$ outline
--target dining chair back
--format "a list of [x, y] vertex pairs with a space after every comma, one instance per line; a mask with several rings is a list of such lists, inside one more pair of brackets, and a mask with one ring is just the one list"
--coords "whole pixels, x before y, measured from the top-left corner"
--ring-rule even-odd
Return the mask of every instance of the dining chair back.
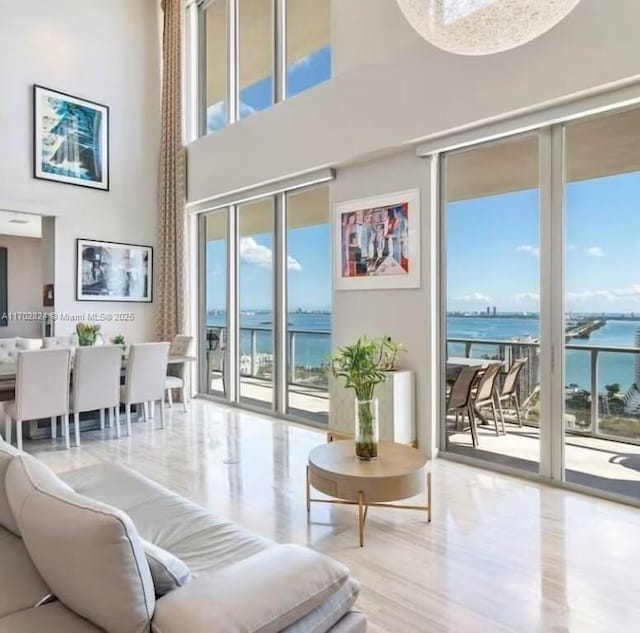
[[107, 346], [90, 346], [78, 347], [75, 354], [74, 364], [71, 408], [74, 414], [75, 439], [76, 445], [80, 445], [79, 413], [86, 411], [100, 410], [100, 427], [104, 429], [104, 410], [109, 409], [109, 418], [113, 422], [115, 416], [117, 425], [119, 417], [118, 412], [120, 400], [120, 382], [122, 363], [122, 352], [119, 346], [111, 345]]
[[512, 395], [516, 390], [520, 373], [527, 361], [526, 359], [515, 359], [511, 365], [505, 378], [501, 392], [501, 397]]
[[67, 447], [69, 447], [69, 424], [68, 424], [71, 353], [70, 349], [49, 349], [49, 350], [21, 351], [17, 357], [15, 391], [15, 399], [5, 403], [5, 439], [10, 444], [12, 424], [16, 420], [17, 447], [22, 450], [22, 421], [33, 420], [47, 417], [51, 418], [51, 436], [56, 439], [57, 416], [63, 416], [63, 429]]
[[189, 355], [195, 337], [188, 335], [183, 335], [179, 334], [174, 337], [169, 350], [169, 355], [174, 356], [185, 356]]
[[497, 379], [502, 366], [500, 363], [491, 363], [486, 369], [479, 380], [477, 390], [475, 397], [477, 401], [486, 401], [491, 399], [494, 395], [497, 384]]
[[482, 368], [474, 366], [468, 367], [463, 367], [453, 383], [447, 404], [447, 410], [466, 408], [469, 404], [471, 397], [471, 391], [477, 377]]
[[[480, 408], [489, 406], [492, 411], [496, 435], [500, 436], [500, 429], [498, 423], [498, 416], [496, 404], [499, 404], [498, 391], [498, 377], [503, 365], [499, 362], [495, 362], [489, 364], [483, 374], [479, 379], [476, 391], [473, 395], [474, 402], [474, 406], [480, 417]], [[504, 434], [504, 421], [501, 414], [500, 419], [502, 426], [502, 431]]]
[[155, 343], [132, 344], [129, 351], [124, 392], [124, 403], [141, 403], [151, 401], [164, 400], [164, 386], [167, 368], [168, 354], [170, 346], [168, 342]]
[[[125, 403], [126, 422], [128, 436], [132, 433], [131, 420], [131, 404], [142, 404], [145, 410], [145, 421], [147, 417], [146, 411], [154, 408], [155, 402], [159, 401], [161, 426], [164, 427], [164, 407], [163, 407], [167, 369], [168, 355], [170, 346], [168, 342], [155, 343], [132, 344], [129, 349], [125, 384], [121, 391], [121, 401]], [[120, 426], [116, 425], [116, 434], [119, 438]]]
[[15, 411], [18, 420], [30, 420], [67, 414], [69, 410], [69, 394], [71, 359], [71, 351], [67, 348], [19, 352], [17, 360]]

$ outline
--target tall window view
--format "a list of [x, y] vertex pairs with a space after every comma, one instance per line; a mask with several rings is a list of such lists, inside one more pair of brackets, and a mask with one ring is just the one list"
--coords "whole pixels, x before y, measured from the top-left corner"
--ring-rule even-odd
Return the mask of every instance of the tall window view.
[[228, 209], [222, 209], [207, 214], [204, 219], [204, 275], [206, 312], [205, 317], [205, 338], [206, 360], [204, 367], [207, 393], [223, 397], [227, 395], [228, 379], [226, 372], [226, 359], [225, 354], [228, 331], [227, 300], [228, 277], [227, 272], [227, 223]]
[[228, 69], [229, 63], [227, 29], [229, 0], [214, 0], [202, 11], [203, 21], [205, 59], [204, 101], [206, 112], [206, 127], [207, 133], [224, 128], [229, 121], [228, 84]]
[[[216, 132], [229, 124], [229, 99], [237, 97], [229, 95], [228, 75], [232, 72], [237, 76], [238, 88], [237, 119], [243, 119], [270, 106], [279, 99], [275, 93], [274, 52], [277, 41], [286, 42], [284, 49], [286, 69], [285, 76], [277, 79], [285, 85], [284, 97], [290, 98], [331, 78], [330, 15], [330, 0], [287, 0], [284, 33], [276, 32], [274, 16], [275, 0], [213, 0], [204, 6], [202, 13], [204, 42], [202, 48], [205, 53], [201, 61], [204, 71], [206, 122], [205, 127], [206, 133]], [[237, 2], [238, 22], [237, 55], [230, 55], [228, 37], [229, 6], [230, 2]], [[238, 68], [229, 68], [237, 57]]]
[[330, 0], [288, 0], [286, 4], [287, 8], [286, 25], [286, 98], [292, 97], [331, 78], [330, 14]]
[[274, 254], [273, 250], [274, 202], [272, 197], [238, 206], [239, 243], [238, 302], [240, 333], [239, 363], [240, 383], [240, 401], [256, 406], [271, 408], [273, 400], [274, 368], [273, 333], [274, 324], [273, 313], [273, 288]]
[[328, 390], [328, 358], [331, 352], [331, 243], [329, 187], [319, 187], [299, 193], [287, 194], [287, 300], [288, 310], [287, 327], [288, 349], [288, 407], [291, 414], [326, 423], [329, 409]]
[[[201, 222], [204, 302], [206, 307], [201, 345], [206, 351], [203, 361], [201, 383], [204, 393], [224, 399], [232, 397], [231, 383], [237, 386], [235, 400], [245, 405], [271, 410], [277, 405], [278, 412], [320, 423], [327, 423], [329, 408], [328, 383], [328, 359], [331, 352], [331, 243], [329, 186], [322, 186], [286, 194], [278, 206], [287, 232], [285, 249], [277, 249], [274, 235], [276, 198], [271, 197], [207, 213]], [[279, 372], [274, 345], [276, 338], [276, 316], [274, 309], [276, 254], [281, 253], [286, 266], [286, 285], [284, 289], [287, 311], [282, 333], [286, 344], [286, 372]], [[237, 314], [238, 348], [236, 357], [230, 358], [229, 342], [236, 325], [230, 321], [227, 309], [230, 300]], [[238, 227], [234, 259], [237, 263], [233, 271], [228, 270], [230, 226]], [[278, 406], [274, 396], [278, 376], [286, 374], [286, 401]], [[236, 365], [238, 373], [229, 372], [229, 367]], [[234, 271], [237, 278], [235, 283], [229, 281]]]
[[640, 498], [640, 349], [640, 272], [637, 264], [640, 240], [640, 110], [636, 109], [571, 124], [566, 127], [566, 202], [565, 206], [566, 308], [565, 467], [568, 481]]
[[450, 154], [446, 158], [446, 206], [445, 210], [447, 315], [446, 320], [447, 359], [446, 364], [447, 400], [446, 424], [447, 450], [537, 472], [540, 454], [539, 415], [539, 229], [538, 142], [536, 134], [489, 144]]

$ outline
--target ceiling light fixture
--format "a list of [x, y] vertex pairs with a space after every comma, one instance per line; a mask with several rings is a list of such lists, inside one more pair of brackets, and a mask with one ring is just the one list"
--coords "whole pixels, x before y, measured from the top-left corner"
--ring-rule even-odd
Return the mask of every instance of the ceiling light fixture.
[[462, 55], [486, 55], [502, 52], [522, 45], [540, 36], [552, 28], [568, 15], [581, 0], [396, 0], [408, 22], [422, 37], [435, 46], [449, 52]]
[[9, 220], [10, 223], [21, 224], [28, 224], [30, 220], [18, 218], [14, 218]]

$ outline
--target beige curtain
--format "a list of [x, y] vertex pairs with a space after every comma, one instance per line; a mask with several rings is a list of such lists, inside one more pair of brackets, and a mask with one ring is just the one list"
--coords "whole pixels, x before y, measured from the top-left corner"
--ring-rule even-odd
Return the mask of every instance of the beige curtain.
[[160, 156], [158, 231], [158, 244], [155, 262], [157, 269], [156, 296], [156, 334], [159, 340], [171, 341], [175, 335], [183, 331], [185, 324], [185, 304], [184, 300], [185, 286], [185, 152], [182, 133], [182, 51], [183, 19], [182, 0], [162, 0], [163, 13], [162, 85], [161, 141]]

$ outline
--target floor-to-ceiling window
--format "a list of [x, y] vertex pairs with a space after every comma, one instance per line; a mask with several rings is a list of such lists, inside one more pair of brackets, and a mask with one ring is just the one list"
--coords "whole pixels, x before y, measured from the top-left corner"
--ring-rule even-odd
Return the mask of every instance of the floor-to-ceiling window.
[[202, 88], [204, 92], [202, 101], [205, 112], [204, 132], [210, 133], [225, 127], [229, 121], [229, 110], [228, 87], [229, 47], [227, 26], [229, 17], [229, 0], [214, 0], [203, 8], [202, 15], [202, 31], [203, 35], [202, 48], [206, 64], [203, 75]]
[[443, 369], [446, 412], [442, 412], [443, 450], [501, 466], [523, 469], [573, 484], [636, 500], [640, 499], [640, 280], [635, 263], [640, 245], [640, 108], [635, 107], [546, 126], [532, 132], [440, 155], [442, 193], [443, 302], [446, 306]]
[[239, 235], [238, 270], [239, 354], [240, 402], [271, 409], [273, 401], [274, 371], [274, 308], [273, 299], [274, 269], [274, 201], [272, 197], [238, 206], [238, 231]]
[[204, 213], [200, 221], [201, 301], [205, 313], [201, 318], [201, 392], [248, 407], [263, 409], [316, 423], [327, 423], [329, 409], [328, 386], [328, 359], [331, 349], [331, 245], [329, 187], [324, 185], [274, 195]]
[[574, 122], [566, 126], [565, 245], [566, 269], [566, 299], [565, 457], [566, 481], [640, 498], [640, 295], [640, 110], [636, 109]]
[[297, 416], [323, 422], [327, 419], [329, 409], [328, 386], [328, 359], [331, 352], [331, 307], [332, 303], [331, 284], [331, 244], [329, 188], [325, 186], [287, 195], [286, 208], [287, 274], [287, 314], [288, 374], [287, 403], [289, 412]]
[[228, 382], [226, 357], [228, 328], [228, 255], [227, 232], [229, 211], [225, 208], [208, 213], [202, 218], [201, 225], [203, 251], [201, 255], [204, 262], [203, 271], [204, 315], [202, 335], [204, 340], [201, 348], [203, 352], [202, 365], [204, 393], [226, 397]]
[[446, 267], [446, 374], [451, 408], [446, 415], [446, 436], [447, 450], [498, 463], [503, 463], [537, 472], [540, 453], [539, 422], [539, 350], [540, 346], [539, 305], [539, 235], [538, 138], [533, 133], [448, 154], [444, 162], [446, 189], [446, 202], [444, 208]]

